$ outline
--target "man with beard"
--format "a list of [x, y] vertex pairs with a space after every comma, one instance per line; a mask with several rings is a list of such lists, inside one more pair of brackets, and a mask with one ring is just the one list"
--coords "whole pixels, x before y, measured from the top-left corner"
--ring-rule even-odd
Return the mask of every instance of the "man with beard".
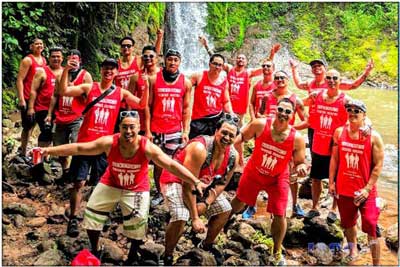
[[188, 170], [165, 154], [156, 146], [150, 142], [145, 137], [138, 135], [139, 127], [139, 117], [137, 111], [121, 111], [120, 133], [101, 137], [89, 142], [70, 144], [48, 148], [42, 148], [41, 152], [43, 156], [50, 155], [59, 155], [63, 156], [72, 155], [95, 155], [106, 154], [108, 163], [107, 170], [94, 190], [87, 204], [83, 224], [87, 231], [93, 254], [99, 257], [99, 237], [104, 224], [116, 205], [120, 205], [123, 217], [124, 233], [131, 242], [128, 258], [124, 265], [137, 265], [139, 259], [138, 250], [146, 235], [150, 196], [149, 195], [150, 186], [148, 175], [148, 164], [150, 160], [161, 167], [166, 169], [187, 183], [194, 186], [200, 193], [206, 186]]
[[[87, 100], [87, 105], [103, 94], [106, 90], [110, 89], [109, 93], [102, 99], [88, 110], [84, 117], [77, 139], [78, 143], [93, 141], [102, 136], [113, 134], [114, 126], [116, 122], [121, 101], [124, 100], [130, 105], [142, 109], [147, 105], [148, 97], [148, 89], [144, 90], [144, 94], [140, 99], [134, 96], [128, 91], [119, 87], [114, 87], [113, 81], [117, 72], [118, 64], [115, 59], [108, 58], [103, 61], [101, 65], [101, 81], [90, 84], [84, 84], [72, 86], [68, 86], [68, 76], [69, 70], [78, 67], [78, 62], [74, 59], [70, 59], [65, 67], [61, 77], [60, 88], [60, 96], [78, 97], [84, 95]], [[95, 185], [105, 170], [107, 163], [105, 154], [91, 156], [75, 156], [72, 158], [69, 175], [73, 184], [70, 201], [70, 220], [68, 225], [67, 234], [73, 238], [79, 235], [77, 215], [81, 200], [81, 190], [85, 183], [90, 168], [91, 174], [89, 184]], [[142, 77], [146, 80], [148, 78]]]
[[368, 234], [368, 239], [372, 257], [372, 264], [376, 266], [380, 265], [380, 246], [376, 230], [379, 214], [379, 210], [376, 205], [376, 199], [377, 193], [376, 184], [382, 169], [384, 154], [384, 146], [381, 136], [376, 131], [372, 131], [370, 136], [365, 136], [359, 134], [365, 126], [366, 114], [367, 109], [364, 103], [358, 100], [352, 100], [345, 105], [348, 116], [348, 125], [336, 129], [333, 136], [333, 145], [329, 173], [329, 192], [333, 195], [338, 195], [337, 199], [341, 222], [348, 243], [350, 247], [350, 252], [346, 259], [346, 264], [353, 264], [358, 255], [357, 242], [357, 224], [358, 210], [361, 213], [362, 231]]
[[239, 212], [243, 209], [246, 204], [251, 206], [255, 205], [259, 191], [264, 190], [268, 193], [268, 204], [267, 211], [273, 215], [273, 220], [271, 226], [271, 232], [274, 244], [273, 249], [273, 254], [270, 259], [270, 264], [277, 265], [287, 265], [281, 251], [281, 247], [286, 231], [286, 220], [285, 215], [288, 198], [289, 184], [289, 163], [292, 157], [294, 162], [295, 168], [299, 176], [305, 176], [307, 172], [307, 166], [305, 162], [305, 143], [303, 137], [288, 123], [293, 119], [295, 108], [295, 104], [290, 98], [282, 98], [278, 102], [274, 119], [266, 118], [255, 119], [244, 127], [235, 141], [235, 148], [241, 151], [241, 144], [255, 137], [255, 145], [254, 150], [245, 168], [239, 183], [236, 196], [231, 202], [232, 208], [232, 214]]
[[49, 49], [49, 66], [45, 66], [37, 70], [32, 82], [28, 106], [27, 116], [32, 118], [40, 127], [40, 134], [38, 138], [38, 146], [49, 146], [52, 141], [52, 122], [46, 120], [51, 100], [55, 87], [57, 77], [61, 75], [63, 68], [61, 65], [63, 60], [62, 47], [54, 47]]
[[[228, 219], [231, 209], [230, 203], [222, 193], [229, 182], [237, 165], [237, 154], [233, 147], [231, 146], [238, 132], [238, 127], [239, 119], [236, 115], [224, 114], [218, 122], [216, 126], [216, 130], [213, 136], [202, 135], [190, 140], [188, 144], [174, 155], [174, 159], [181, 163], [187, 168], [204, 183], [216, 183], [214, 187], [209, 190], [209, 195], [197, 200], [192, 192], [193, 186], [182, 181], [169, 172], [163, 171], [161, 178], [161, 187], [171, 215], [171, 218], [167, 227], [165, 240], [166, 240], [164, 259], [164, 266], [170, 266], [173, 262], [173, 252], [175, 247], [184, 231], [184, 227], [190, 216], [192, 223], [193, 231], [201, 233], [205, 231], [205, 227], [200, 217], [202, 214], [208, 218], [208, 225], [207, 236], [199, 245], [200, 248], [210, 252], [214, 255], [218, 265], [222, 265], [223, 261], [223, 256], [213, 244], [215, 239]], [[216, 182], [217, 176], [222, 177], [219, 183]]]
[[[79, 130], [83, 120], [82, 113], [86, 105], [86, 100], [84, 96], [74, 97], [60, 96], [59, 81], [60, 76], [56, 81], [56, 85], [53, 96], [52, 96], [46, 120], [46, 122], [50, 123], [53, 117], [53, 112], [55, 116], [55, 132], [53, 136], [53, 146], [76, 142]], [[68, 81], [68, 85], [79, 85], [85, 83], [89, 84], [93, 83], [92, 77], [89, 72], [82, 68], [81, 55], [80, 51], [76, 49], [71, 49], [68, 54], [67, 60], [76, 60], [78, 64], [77, 68], [69, 70]], [[68, 172], [68, 160], [64, 157], [60, 157], [59, 160], [62, 166], [64, 174]]]
[[27, 117], [28, 105], [30, 95], [32, 82], [36, 71], [46, 66], [46, 59], [42, 55], [44, 47], [43, 41], [38, 38], [34, 38], [30, 45], [30, 49], [32, 53], [23, 58], [20, 64], [19, 71], [17, 77], [16, 85], [18, 94], [18, 107], [21, 113], [22, 128], [21, 137], [21, 143], [20, 152], [22, 156], [26, 156], [26, 150], [29, 139], [34, 125], [34, 121], [32, 117]]
[[[193, 84], [178, 70], [181, 62], [181, 55], [179, 51], [172, 49], [168, 49], [165, 55], [165, 68], [150, 79], [149, 104], [150, 116], [146, 116], [146, 132], [151, 131], [153, 143], [159, 146], [166, 154], [171, 155], [182, 142], [186, 144], [189, 139], [190, 105], [191, 88]], [[154, 178], [157, 192], [152, 201], [152, 207], [160, 204], [163, 200], [161, 193], [159, 180], [161, 174], [161, 170], [158, 166], [154, 166]]]
[[190, 79], [195, 88], [189, 137], [191, 139], [199, 135], [214, 135], [216, 124], [221, 117], [223, 112], [233, 113], [229, 95], [229, 86], [226, 77], [221, 73], [226, 59], [220, 54], [214, 54], [210, 57], [209, 64], [209, 70], [205, 70], [202, 72], [193, 73]]

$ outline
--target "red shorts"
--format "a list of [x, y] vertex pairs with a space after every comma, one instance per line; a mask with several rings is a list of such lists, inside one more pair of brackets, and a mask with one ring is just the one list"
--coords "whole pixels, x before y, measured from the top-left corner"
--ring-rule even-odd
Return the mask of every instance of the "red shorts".
[[[268, 194], [268, 201], [267, 212], [277, 216], [285, 216], [286, 209], [288, 200], [289, 186], [289, 178], [287, 174], [278, 178], [273, 178], [265, 176], [255, 173], [255, 171], [250, 171], [246, 172], [246, 169], [239, 182], [236, 196], [240, 201], [245, 203], [251, 206], [255, 206], [255, 205], [259, 191], [265, 190]], [[265, 180], [266, 182], [262, 184], [258, 183], [261, 180]]]
[[361, 214], [362, 227], [362, 231], [375, 238], [376, 238], [376, 228], [379, 215], [380, 211], [376, 205], [376, 197], [369, 196], [367, 200], [359, 206], [354, 205], [353, 200], [355, 198], [351, 197], [340, 195], [337, 202], [340, 215], [341, 222], [341, 226], [346, 229], [354, 226], [357, 222], [358, 214], [359, 209]]

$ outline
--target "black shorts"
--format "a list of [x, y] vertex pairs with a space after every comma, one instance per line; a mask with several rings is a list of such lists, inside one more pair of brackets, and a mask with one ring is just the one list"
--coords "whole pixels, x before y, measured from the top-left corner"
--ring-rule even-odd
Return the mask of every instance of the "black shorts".
[[[27, 115], [27, 111], [28, 109], [26, 105], [26, 108], [20, 110], [21, 117], [21, 121], [23, 130], [28, 131], [33, 128], [34, 124], [35, 126], [35, 121], [34, 117], [28, 117]], [[25, 102], [27, 103], [30, 101], [25, 99]]]
[[212, 115], [206, 117], [191, 121], [190, 128], [189, 139], [193, 139], [195, 137], [199, 135], [207, 135], [211, 136], [215, 134], [216, 128], [218, 122], [222, 117], [224, 113], [220, 111], [220, 113]]
[[311, 167], [310, 178], [322, 180], [322, 179], [329, 178], [329, 169], [331, 156], [325, 156], [317, 154], [313, 152], [312, 153], [312, 160]]
[[71, 162], [69, 173], [69, 178], [71, 182], [77, 182], [86, 180], [90, 169], [90, 176], [88, 184], [91, 185], [96, 185], [99, 181], [101, 177], [104, 173], [108, 165], [107, 158], [106, 154], [104, 153], [100, 155], [90, 156], [81, 155], [73, 156]]
[[40, 134], [38, 138], [38, 141], [47, 142], [51, 142], [52, 140], [52, 133], [53, 123], [46, 127], [45, 122], [45, 120], [48, 114], [48, 110], [43, 110], [35, 113], [35, 121], [39, 126], [40, 130]]
[[153, 137], [153, 143], [159, 147], [160, 147], [163, 152], [170, 156], [175, 152], [182, 142], [182, 134], [179, 130], [179, 132], [167, 134], [163, 133], [152, 133]]
[[308, 133], [307, 131], [308, 136], [309, 144], [310, 151], [312, 151], [312, 145], [313, 141], [314, 129], [312, 128], [308, 128]]

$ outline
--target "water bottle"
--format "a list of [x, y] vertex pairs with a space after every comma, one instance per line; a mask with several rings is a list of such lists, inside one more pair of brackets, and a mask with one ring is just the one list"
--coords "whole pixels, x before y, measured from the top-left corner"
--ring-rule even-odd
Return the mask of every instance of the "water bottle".
[[359, 206], [361, 204], [360, 201], [356, 201], [356, 197], [357, 197], [362, 193], [359, 191], [355, 191], [354, 194], [354, 199], [353, 203], [357, 206]]

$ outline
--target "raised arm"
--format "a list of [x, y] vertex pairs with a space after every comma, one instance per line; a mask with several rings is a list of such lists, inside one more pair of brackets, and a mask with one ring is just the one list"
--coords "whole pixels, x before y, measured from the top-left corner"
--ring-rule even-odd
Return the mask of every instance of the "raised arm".
[[91, 90], [92, 84], [87, 83], [75, 86], [68, 86], [68, 71], [76, 67], [77, 63], [76, 64], [73, 60], [69, 60], [62, 73], [60, 82], [59, 87], [60, 91], [59, 89], [60, 96], [72, 96], [74, 97], [84, 95], [88, 95], [90, 90]]
[[23, 82], [27, 75], [30, 67], [31, 67], [32, 63], [31, 59], [29, 57], [25, 57], [21, 62], [19, 69], [19, 72], [18, 72], [16, 84], [19, 102], [19, 107], [25, 109], [28, 103], [25, 103], [24, 94], [24, 87]]
[[[268, 60], [272, 62], [276, 53], [280, 50], [282, 44], [276, 43], [271, 47], [270, 53], [267, 59], [266, 57], [266, 60]], [[259, 76], [263, 74], [263, 69], [260, 67], [253, 69], [249, 69], [249, 78], [256, 77], [254, 76]]]
[[214, 53], [212, 49], [209, 48], [207, 38], [206, 40], [205, 36], [199, 36], [198, 39], [199, 37], [199, 42], [203, 45], [207, 52], [210, 57], [213, 53]]
[[27, 114], [28, 116], [32, 116], [35, 112], [34, 110], [34, 106], [37, 96], [38, 92], [46, 78], [46, 74], [43, 68], [37, 70], [36, 74], [35, 74], [31, 85], [31, 89], [29, 98]]
[[290, 66], [292, 70], [292, 72], [293, 80], [297, 88], [308, 91], [309, 90], [309, 86], [308, 82], [306, 82], [302, 81], [296, 69], [298, 64], [294, 60], [290, 59], [289, 62]]
[[341, 81], [340, 88], [342, 90], [350, 90], [358, 88], [366, 79], [368, 76], [370, 72], [374, 67], [374, 62], [371, 58], [367, 65], [363, 74], [358, 77], [357, 79], [350, 83], [342, 82]]
[[182, 138], [184, 143], [187, 143], [189, 140], [190, 125], [191, 113], [191, 108], [190, 104], [191, 92], [192, 84], [189, 79], [185, 79], [185, 93], [183, 101], [183, 120], [182, 124], [183, 128]]
[[157, 38], [155, 44], [155, 49], [157, 54], [160, 54], [162, 45], [163, 37], [164, 33], [162, 29], [157, 29]]

